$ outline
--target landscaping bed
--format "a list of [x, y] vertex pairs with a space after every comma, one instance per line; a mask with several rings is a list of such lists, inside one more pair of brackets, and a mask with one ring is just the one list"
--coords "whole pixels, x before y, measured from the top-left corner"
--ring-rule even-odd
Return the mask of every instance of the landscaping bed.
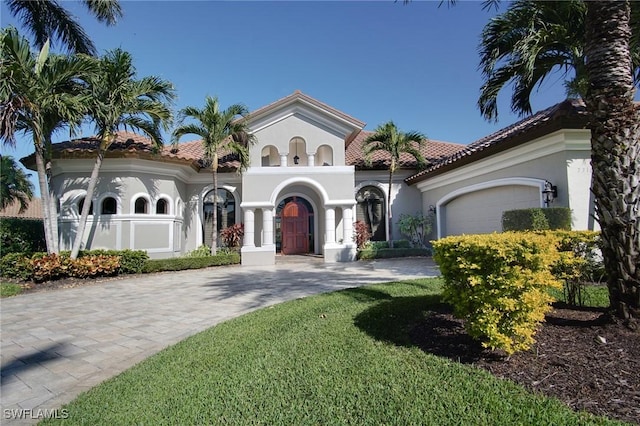
[[558, 398], [576, 411], [584, 411], [632, 423], [640, 423], [640, 335], [621, 324], [609, 321], [601, 308], [571, 308], [561, 305], [556, 306], [546, 317], [546, 321], [536, 335], [536, 343], [532, 349], [513, 355], [509, 358], [483, 348], [480, 344], [470, 338], [464, 329], [462, 321], [454, 317], [447, 305], [442, 305], [414, 327], [411, 333], [414, 343], [426, 352], [485, 369], [498, 377], [511, 380], [534, 392]]

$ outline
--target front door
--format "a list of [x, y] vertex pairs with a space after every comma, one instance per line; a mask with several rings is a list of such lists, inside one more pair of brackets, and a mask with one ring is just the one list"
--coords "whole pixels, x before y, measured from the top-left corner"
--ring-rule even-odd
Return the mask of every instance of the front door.
[[295, 199], [286, 204], [283, 209], [281, 214], [282, 226], [282, 253], [287, 255], [292, 254], [308, 253], [309, 249], [309, 212], [303, 203]]

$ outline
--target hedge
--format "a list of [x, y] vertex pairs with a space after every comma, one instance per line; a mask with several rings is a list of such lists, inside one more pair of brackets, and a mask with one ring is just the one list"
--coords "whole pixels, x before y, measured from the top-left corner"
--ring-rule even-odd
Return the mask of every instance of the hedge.
[[571, 211], [569, 208], [559, 207], [557, 208], [535, 208], [512, 210], [504, 211], [502, 217], [502, 227], [503, 231], [520, 231], [555, 230], [571, 230]]
[[367, 260], [383, 258], [409, 257], [412, 256], [431, 256], [431, 249], [413, 248], [396, 248], [392, 249], [388, 248], [382, 248], [368, 247], [359, 251], [358, 252], [358, 259], [363, 260]]
[[227, 265], [240, 263], [240, 255], [237, 253], [227, 253], [206, 257], [187, 257], [163, 259], [156, 259], [147, 261], [143, 272], [147, 273], [165, 271], [175, 271], [191, 269], [198, 269], [207, 267]]
[[16, 253], [33, 254], [31, 253], [46, 251], [46, 245], [43, 221], [39, 220], [12, 218], [2, 218], [0, 221], [0, 255], [3, 256], [12, 253]]

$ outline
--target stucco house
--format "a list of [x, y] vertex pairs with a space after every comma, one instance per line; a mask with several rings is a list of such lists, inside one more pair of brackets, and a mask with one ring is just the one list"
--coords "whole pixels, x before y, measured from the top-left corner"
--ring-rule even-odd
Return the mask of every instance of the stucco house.
[[[565, 101], [469, 145], [429, 140], [422, 151], [431, 166], [418, 173], [413, 157], [402, 158], [402, 168], [389, 189], [385, 156], [378, 156], [369, 167], [361, 154], [362, 141], [373, 132], [364, 130], [365, 123], [298, 91], [251, 113], [246, 120], [257, 141], [250, 149], [250, 167], [242, 174], [237, 173], [238, 162], [232, 155], [220, 158], [218, 194], [213, 194], [211, 171], [204, 166], [200, 141], [183, 142], [176, 151], [169, 146], [155, 153], [148, 139], [123, 131], [106, 153], [84, 239], [85, 248], [143, 249], [153, 258], [176, 257], [210, 242], [212, 199], [217, 196], [220, 228], [243, 222], [246, 231], [242, 248], [243, 265], [273, 265], [277, 254], [316, 253], [329, 262], [354, 261], [353, 222], [359, 219], [370, 222], [375, 240], [402, 239], [396, 228], [390, 237], [385, 229], [386, 193], [391, 190], [393, 217], [435, 210], [438, 223], [434, 237], [465, 233], [500, 231], [502, 210], [545, 206], [542, 194], [547, 181], [558, 189], [554, 205], [572, 208], [575, 229], [593, 229], [593, 203], [590, 196], [590, 132], [586, 127], [584, 106], [578, 101]], [[70, 248], [76, 231], [98, 140], [91, 137], [54, 144], [52, 178], [58, 199], [61, 248]], [[32, 156], [22, 159], [25, 166], [35, 168]]]

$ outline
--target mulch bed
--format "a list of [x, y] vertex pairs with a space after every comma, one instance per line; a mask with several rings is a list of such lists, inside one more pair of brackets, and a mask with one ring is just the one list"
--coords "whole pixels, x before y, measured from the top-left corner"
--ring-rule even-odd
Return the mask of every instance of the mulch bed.
[[412, 331], [412, 340], [424, 351], [485, 369], [498, 377], [511, 380], [525, 387], [531, 391], [558, 398], [574, 410], [587, 412], [640, 425], [640, 334], [607, 319], [602, 310], [586, 308], [573, 308], [558, 306], [551, 311], [536, 335], [536, 344], [528, 351], [514, 354], [509, 358], [498, 352], [485, 349], [465, 332], [462, 321], [454, 317], [448, 307], [442, 305]]

